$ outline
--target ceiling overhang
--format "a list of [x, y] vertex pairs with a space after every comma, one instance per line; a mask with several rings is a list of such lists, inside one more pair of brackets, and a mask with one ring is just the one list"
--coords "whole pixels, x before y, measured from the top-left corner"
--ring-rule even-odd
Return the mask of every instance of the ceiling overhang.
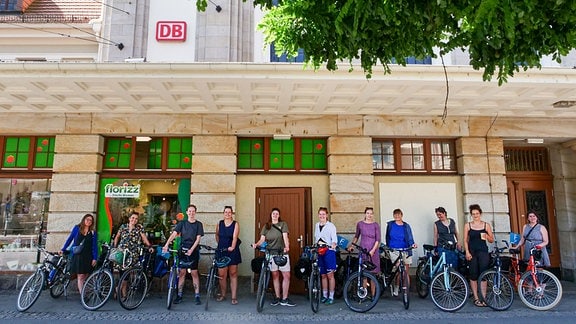
[[446, 103], [448, 116], [496, 116], [564, 118], [576, 118], [576, 106], [554, 106], [557, 101], [576, 101], [576, 69], [546, 68], [518, 73], [505, 84], [498, 86], [497, 81], [482, 82], [482, 73], [469, 67], [453, 66], [444, 67], [423, 65], [405, 66], [393, 66], [391, 74], [383, 75], [381, 68], [376, 68], [370, 80], [357, 65], [351, 73], [346, 68], [331, 73], [324, 68], [316, 71], [298, 64], [212, 63], [1, 63], [0, 68], [0, 112], [91, 113], [173, 113], [230, 114], [346, 114], [416, 116], [442, 116]]

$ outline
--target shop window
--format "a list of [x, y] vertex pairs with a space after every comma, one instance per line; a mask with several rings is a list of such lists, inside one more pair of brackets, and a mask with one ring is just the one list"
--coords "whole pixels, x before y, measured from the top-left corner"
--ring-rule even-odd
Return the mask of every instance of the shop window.
[[419, 139], [415, 140], [409, 139], [375, 139], [372, 144], [373, 158], [373, 167], [375, 171], [398, 173], [439, 173], [443, 172], [450, 173], [455, 173], [456, 169], [454, 145], [454, 140], [446, 139]]
[[34, 270], [33, 263], [37, 262], [38, 253], [36, 247], [45, 245], [47, 218], [50, 194], [50, 179], [42, 179], [0, 178], [0, 226], [1, 230], [0, 241], [0, 270]]
[[105, 146], [106, 147], [104, 169], [123, 170], [190, 170], [192, 165], [192, 138], [174, 138], [163, 137], [159, 138], [141, 137], [132, 137], [128, 138], [107, 138]]
[[43, 169], [51, 169], [53, 165], [54, 155], [54, 145], [55, 141], [54, 137], [4, 137], [0, 148], [3, 153], [2, 169], [24, 169], [28, 170]]
[[238, 141], [238, 170], [243, 171], [298, 171], [302, 172], [307, 171], [325, 171], [327, 167], [326, 146], [326, 139], [312, 138], [293, 138], [285, 140], [277, 140], [270, 138], [240, 138]]

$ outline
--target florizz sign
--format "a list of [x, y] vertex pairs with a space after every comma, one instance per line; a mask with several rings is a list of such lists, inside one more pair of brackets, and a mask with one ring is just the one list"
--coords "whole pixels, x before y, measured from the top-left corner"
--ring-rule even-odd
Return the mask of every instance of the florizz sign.
[[158, 21], [156, 25], [156, 41], [185, 41], [186, 37], [187, 25], [185, 21]]
[[107, 184], [105, 187], [105, 197], [114, 198], [139, 198], [140, 194], [140, 185], [131, 186], [133, 185], [114, 186], [113, 184]]

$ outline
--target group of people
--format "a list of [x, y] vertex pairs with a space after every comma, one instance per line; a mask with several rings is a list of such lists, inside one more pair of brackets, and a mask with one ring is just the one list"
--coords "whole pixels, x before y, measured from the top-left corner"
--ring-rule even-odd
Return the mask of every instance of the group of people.
[[[478, 204], [469, 205], [471, 220], [465, 224], [462, 242], [459, 242], [459, 234], [455, 221], [447, 217], [446, 209], [440, 206], [434, 210], [438, 219], [434, 224], [434, 243], [439, 253], [446, 252], [446, 262], [457, 268], [458, 260], [456, 249], [463, 249], [469, 265], [469, 277], [475, 305], [481, 307], [487, 306], [478, 296], [478, 276], [489, 267], [490, 257], [487, 243], [494, 243], [494, 234], [490, 224], [482, 220], [482, 210]], [[261, 229], [259, 240], [250, 246], [258, 249], [265, 241], [268, 249], [284, 252], [287, 262], [278, 266], [273, 258], [270, 266], [275, 297], [270, 305], [296, 306], [289, 298], [289, 293], [291, 266], [288, 254], [290, 250], [288, 223], [282, 221], [279, 208], [273, 208], [268, 221]], [[191, 272], [196, 304], [201, 305], [198, 266], [200, 254], [199, 247], [204, 231], [203, 224], [196, 219], [196, 205], [189, 205], [186, 211], [187, 220], [178, 223], [164, 245], [163, 252], [167, 252], [175, 237], [180, 236], [182, 253], [179, 277], [176, 304], [182, 302], [186, 273]], [[222, 219], [217, 223], [215, 238], [218, 244], [218, 253], [225, 253], [231, 260], [227, 266], [219, 269], [220, 293], [216, 301], [225, 301], [230, 280], [231, 305], [238, 305], [238, 266], [242, 261], [240, 250], [239, 225], [233, 218], [234, 213], [231, 206], [225, 206]], [[336, 227], [329, 219], [329, 210], [321, 206], [318, 210], [318, 221], [314, 227], [314, 241], [317, 246], [324, 248], [317, 258], [321, 275], [322, 303], [328, 305], [333, 304], [336, 284], [334, 275], [337, 269], [336, 251], [338, 240]], [[94, 215], [86, 214], [78, 225], [74, 226], [61, 251], [67, 251], [69, 247], [82, 247], [72, 256], [71, 273], [77, 274], [78, 287], [80, 291], [86, 278], [96, 265], [98, 253], [97, 237], [94, 227]], [[370, 261], [376, 266], [372, 271], [376, 273], [380, 272], [380, 259], [381, 229], [374, 216], [373, 207], [367, 207], [364, 212], [364, 219], [358, 222], [353, 239], [347, 249], [351, 250], [356, 243], [369, 252]], [[528, 215], [528, 223], [523, 226], [521, 239], [515, 248], [526, 245], [525, 254], [526, 259], [531, 248], [538, 246], [543, 251], [542, 262], [543, 266], [549, 266], [550, 262], [546, 247], [548, 243], [548, 233], [545, 227], [538, 223], [537, 213], [530, 211]], [[385, 234], [385, 244], [392, 249], [417, 248], [410, 225], [403, 221], [403, 211], [396, 208], [393, 212], [393, 220], [388, 221]], [[128, 223], [122, 225], [114, 239], [114, 246], [125, 248], [136, 254], [142, 246], [151, 247], [139, 220], [139, 214], [133, 211]], [[412, 261], [412, 252], [403, 255], [407, 270]], [[486, 282], [480, 282], [480, 289], [484, 294], [487, 286]], [[390, 258], [395, 261], [399, 256], [392, 251]], [[392, 294], [398, 296], [397, 284]]]

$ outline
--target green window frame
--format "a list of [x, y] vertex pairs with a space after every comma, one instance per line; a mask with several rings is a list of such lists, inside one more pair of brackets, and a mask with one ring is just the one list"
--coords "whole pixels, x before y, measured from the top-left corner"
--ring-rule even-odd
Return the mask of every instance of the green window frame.
[[151, 138], [147, 141], [139, 141], [134, 137], [111, 137], [106, 139], [104, 163], [104, 169], [109, 170], [160, 170], [164, 171], [169, 170], [191, 170], [192, 166], [192, 149], [193, 141], [191, 137], [163, 137]]
[[28, 170], [47, 169], [51, 169], [53, 166], [54, 157], [55, 137], [51, 136], [26, 137], [10, 136], [2, 137], [2, 169], [24, 169]]
[[238, 138], [238, 150], [237, 167], [240, 172], [245, 171], [271, 172], [278, 171], [313, 172], [327, 172], [327, 151], [326, 146], [327, 140], [324, 138], [293, 138], [286, 140], [282, 140], [270, 138]]

